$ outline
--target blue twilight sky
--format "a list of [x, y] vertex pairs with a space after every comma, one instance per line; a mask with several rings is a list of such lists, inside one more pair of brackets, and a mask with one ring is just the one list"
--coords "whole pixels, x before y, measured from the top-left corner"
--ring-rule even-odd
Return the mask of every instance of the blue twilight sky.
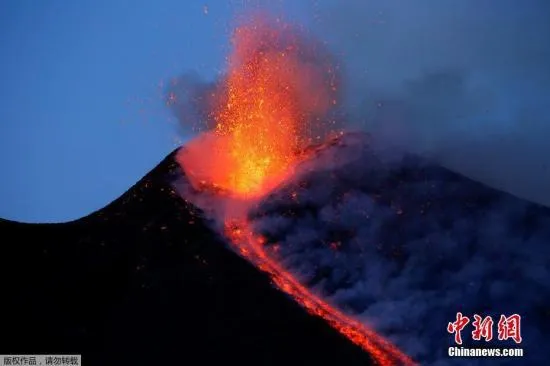
[[181, 142], [173, 120], [162, 99], [162, 82], [190, 69], [207, 78], [212, 78], [223, 69], [232, 14], [250, 6], [241, 2], [180, 0], [168, 1], [105, 0], [83, 1], [50, 0], [46, 1], [14, 0], [0, 2], [0, 161], [3, 176], [0, 186], [0, 217], [24, 221], [61, 221], [75, 219], [101, 207], [120, 195]]
[[76, 219], [108, 204], [136, 182], [187, 137], [179, 135], [178, 123], [163, 102], [163, 82], [193, 70], [208, 81], [222, 73], [232, 25], [237, 14], [257, 9], [259, 3], [267, 3], [273, 11], [310, 29], [330, 46], [343, 68], [345, 97], [343, 104], [350, 122], [439, 159], [445, 165], [497, 187], [550, 206], [550, 112], [550, 2], [546, 0], [260, 0], [148, 0], [6, 0], [0, 2], [0, 157], [2, 180], [0, 184], [0, 218], [32, 222], [52, 222]]

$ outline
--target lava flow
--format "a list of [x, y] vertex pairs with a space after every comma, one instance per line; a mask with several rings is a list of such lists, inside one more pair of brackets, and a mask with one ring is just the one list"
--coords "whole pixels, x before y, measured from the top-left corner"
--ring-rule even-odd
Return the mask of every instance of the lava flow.
[[227, 75], [210, 96], [212, 130], [202, 134], [181, 149], [177, 158], [194, 189], [200, 191], [206, 186], [219, 189], [216, 206], [230, 206], [235, 198], [241, 203], [239, 214], [234, 208], [217, 214], [223, 222], [224, 233], [235, 250], [269, 275], [277, 287], [289, 295], [311, 313], [321, 317], [346, 337], [372, 355], [377, 363], [382, 365], [415, 364], [412, 360], [393, 345], [367, 326], [352, 319], [311, 292], [264, 251], [262, 237], [256, 234], [246, 220], [246, 210], [289, 177], [298, 163], [307, 157], [302, 153], [311, 143], [321, 142], [335, 127], [322, 119], [336, 103], [337, 90], [335, 70], [326, 54], [319, 58], [320, 47], [280, 21], [269, 22], [262, 18], [256, 18], [251, 22], [236, 29], [233, 40], [233, 52], [228, 61], [229, 70]]

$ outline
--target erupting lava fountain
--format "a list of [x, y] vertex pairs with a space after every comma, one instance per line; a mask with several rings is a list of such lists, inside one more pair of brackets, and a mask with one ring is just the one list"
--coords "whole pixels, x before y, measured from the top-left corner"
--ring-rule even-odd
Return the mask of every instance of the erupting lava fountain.
[[[320, 45], [279, 20], [271, 21], [260, 16], [235, 29], [232, 41], [233, 50], [228, 60], [228, 72], [209, 97], [210, 114], [209, 122], [213, 127], [197, 137], [180, 150], [177, 158], [195, 192], [208, 192], [212, 198], [212, 187], [220, 193], [214, 195], [216, 209], [210, 211], [222, 224], [223, 233], [236, 251], [271, 276], [276, 286], [289, 295], [311, 313], [324, 319], [347, 338], [371, 354], [377, 363], [383, 365], [407, 365], [415, 363], [388, 341], [367, 326], [349, 317], [315, 295], [298, 281], [264, 250], [265, 239], [253, 231], [246, 218], [248, 210], [292, 175], [298, 164], [309, 156], [304, 152], [309, 145], [321, 143], [334, 134], [340, 134], [335, 122], [326, 117], [337, 103], [338, 91], [337, 69], [329, 56]], [[188, 194], [188, 199], [207, 212], [204, 201]]]

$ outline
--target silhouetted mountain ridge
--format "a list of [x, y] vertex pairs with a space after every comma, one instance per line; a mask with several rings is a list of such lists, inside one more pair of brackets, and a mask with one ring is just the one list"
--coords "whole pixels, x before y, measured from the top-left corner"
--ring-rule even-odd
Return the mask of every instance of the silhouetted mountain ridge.
[[173, 153], [123, 195], [102, 209], [74, 222], [58, 224], [22, 224], [4, 220], [0, 222], [2, 236], [0, 282], [2, 292], [3, 328], [0, 353], [81, 353], [88, 365], [108, 365], [112, 364], [153, 365], [187, 363], [215, 364], [234, 361], [243, 364], [279, 365], [283, 363], [348, 364], [369, 364], [370, 357], [318, 318], [311, 316], [284, 294], [275, 289], [267, 276], [227, 249], [196, 215], [197, 211], [179, 197], [171, 187], [171, 179], [180, 172]]
[[[0, 219], [2, 242], [0, 249], [0, 288], [3, 292], [2, 301], [4, 331], [0, 343], [0, 353], [82, 353], [86, 364], [95, 365], [125, 364], [154, 365], [173, 363], [210, 364], [237, 362], [244, 365], [315, 364], [365, 365], [371, 362], [368, 355], [339, 334], [321, 319], [310, 315], [291, 299], [273, 287], [269, 277], [229, 250], [221, 238], [206, 226], [199, 210], [181, 198], [172, 186], [174, 179], [181, 178], [182, 172], [175, 159], [176, 149], [125, 193], [105, 207], [78, 220], [57, 224], [24, 224]], [[413, 230], [420, 211], [433, 213], [445, 226], [457, 212], [478, 217], [481, 224], [486, 208], [502, 202], [521, 208], [512, 212], [510, 224], [527, 237], [536, 229], [541, 230], [550, 214], [550, 209], [518, 199], [413, 156], [407, 156], [398, 163], [382, 161], [375, 157], [363, 168], [362, 162], [341, 167], [338, 174], [339, 183], [358, 185], [350, 188], [363, 191], [381, 205], [399, 213], [388, 219], [380, 232], [388, 242], [401, 240], [405, 228]], [[289, 212], [297, 216], [309, 206], [278, 199], [296, 188], [290, 185], [266, 199], [261, 212], [252, 213], [252, 217]], [[328, 186], [325, 179], [334, 172], [313, 171], [299, 184]], [[419, 194], [412, 194], [412, 186]]]

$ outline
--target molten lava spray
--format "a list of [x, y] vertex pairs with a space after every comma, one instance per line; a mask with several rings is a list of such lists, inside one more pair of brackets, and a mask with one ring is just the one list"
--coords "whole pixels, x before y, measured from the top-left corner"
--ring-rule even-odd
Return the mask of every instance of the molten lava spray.
[[261, 196], [281, 182], [289, 174], [300, 158], [299, 151], [313, 141], [322, 139], [328, 129], [323, 128], [320, 118], [335, 104], [337, 95], [335, 71], [328, 61], [322, 61], [316, 55], [317, 47], [308, 43], [288, 26], [279, 22], [271, 22], [257, 17], [252, 23], [236, 28], [233, 39], [233, 52], [228, 60], [229, 70], [225, 80], [219, 84], [211, 96], [212, 108], [210, 116], [215, 129], [187, 145], [186, 153], [180, 155], [180, 159], [194, 183], [205, 182], [238, 196], [249, 197]]
[[[319, 298], [301, 284], [274, 259], [269, 257], [263, 248], [264, 238], [254, 233], [246, 217], [247, 209], [289, 177], [298, 163], [307, 157], [303, 152], [310, 144], [320, 142], [335, 130], [335, 125], [324, 117], [336, 103], [337, 90], [335, 70], [328, 55], [322, 53], [321, 47], [279, 21], [270, 22], [264, 18], [254, 18], [251, 22], [237, 28], [233, 38], [233, 52], [228, 60], [229, 72], [210, 95], [211, 109], [210, 118], [213, 129], [199, 136], [180, 151], [177, 157], [195, 191], [205, 191], [206, 187], [215, 187], [223, 193], [216, 197], [216, 209], [224, 206], [223, 210], [215, 213], [223, 222], [223, 230], [235, 250], [271, 276], [276, 286], [291, 296], [310, 312], [323, 318], [342, 334], [371, 354], [378, 363], [383, 365], [412, 364], [410, 359], [389, 342], [364, 325], [352, 319]], [[185, 197], [204, 209], [204, 202], [194, 197]]]

